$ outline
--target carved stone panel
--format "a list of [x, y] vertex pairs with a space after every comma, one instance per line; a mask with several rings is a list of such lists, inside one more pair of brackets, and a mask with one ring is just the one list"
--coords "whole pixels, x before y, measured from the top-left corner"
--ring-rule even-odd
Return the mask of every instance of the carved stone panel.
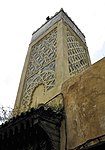
[[22, 99], [22, 105], [29, 105], [33, 91], [38, 85], [43, 84], [44, 86], [44, 90], [45, 92], [49, 90], [55, 86], [55, 62], [56, 58], [57, 44], [57, 30], [56, 28], [48, 34], [42, 39], [39, 42], [32, 46], [31, 50], [30, 57], [27, 70], [26, 76], [24, 84]]
[[67, 40], [68, 56], [69, 72], [72, 77], [74, 74], [78, 74], [77, 73], [82, 71], [89, 66], [89, 63], [87, 51], [74, 36], [70, 33], [69, 29], [67, 29]]

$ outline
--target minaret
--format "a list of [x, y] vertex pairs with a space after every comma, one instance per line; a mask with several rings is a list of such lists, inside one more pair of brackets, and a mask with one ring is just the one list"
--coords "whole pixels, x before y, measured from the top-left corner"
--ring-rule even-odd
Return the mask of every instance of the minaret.
[[31, 44], [30, 42], [25, 62], [21, 78], [19, 87], [15, 104], [14, 108], [14, 112], [17, 114], [28, 110], [33, 107], [36, 108], [40, 105], [43, 104], [49, 105], [52, 107], [62, 107], [63, 105], [63, 98], [61, 93], [61, 89], [62, 85], [66, 80], [79, 73], [83, 71], [90, 66], [91, 63], [84, 35], [76, 25], [66, 13], [62, 9], [52, 17], [51, 18], [47, 17], [47, 19], [46, 23], [42, 25], [39, 29], [32, 34]]

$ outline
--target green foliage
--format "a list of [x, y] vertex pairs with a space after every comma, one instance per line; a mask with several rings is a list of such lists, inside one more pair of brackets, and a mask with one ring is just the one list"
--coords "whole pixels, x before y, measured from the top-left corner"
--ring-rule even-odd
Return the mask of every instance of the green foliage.
[[12, 116], [12, 108], [8, 107], [3, 107], [5, 106], [0, 105], [0, 124], [4, 123], [4, 122], [9, 120]]

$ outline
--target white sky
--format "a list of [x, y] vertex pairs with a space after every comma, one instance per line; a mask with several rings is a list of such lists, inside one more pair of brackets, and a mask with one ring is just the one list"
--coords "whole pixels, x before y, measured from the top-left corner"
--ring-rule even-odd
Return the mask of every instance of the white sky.
[[43, 23], [45, 23], [47, 15], [48, 16], [52, 16], [61, 9], [62, 7], [66, 13], [67, 11], [67, 13], [85, 35], [92, 63], [93, 63], [105, 56], [105, 0], [51, 0], [53, 1], [47, 0], [36, 0], [38, 1], [32, 0], [0, 0], [0, 104], [13, 107], [15, 101], [18, 88], [20, 80], [22, 70], [24, 62], [33, 31], [37, 30]]

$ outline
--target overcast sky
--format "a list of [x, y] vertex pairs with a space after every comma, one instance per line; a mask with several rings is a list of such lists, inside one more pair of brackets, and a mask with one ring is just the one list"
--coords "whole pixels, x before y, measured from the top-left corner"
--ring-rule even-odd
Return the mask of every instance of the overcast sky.
[[18, 88], [20, 80], [22, 70], [24, 62], [33, 31], [37, 30], [43, 23], [45, 23], [47, 15], [48, 16], [52, 16], [61, 9], [62, 7], [66, 13], [67, 11], [67, 13], [85, 35], [92, 63], [96, 62], [97, 61], [105, 56], [105, 0], [51, 0], [53, 1], [47, 0], [0, 0], [0, 104], [13, 107], [15, 101]]

